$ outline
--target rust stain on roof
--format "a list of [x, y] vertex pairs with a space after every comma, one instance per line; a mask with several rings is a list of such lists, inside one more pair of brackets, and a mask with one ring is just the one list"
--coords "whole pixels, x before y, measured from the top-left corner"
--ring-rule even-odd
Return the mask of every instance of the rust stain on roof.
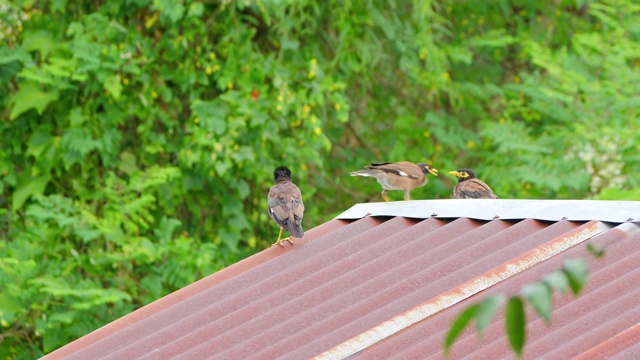
[[[522, 287], [560, 268], [564, 258], [580, 256], [589, 259], [590, 278], [580, 298], [555, 293], [552, 325], [548, 325], [531, 310], [527, 309], [527, 340], [524, 358], [625, 357], [639, 351], [640, 292], [640, 227], [637, 223], [590, 221], [542, 221], [530, 218], [507, 220], [474, 220], [462, 217], [412, 219], [391, 215], [350, 220], [333, 220], [308, 231], [294, 246], [270, 248], [150, 304], [48, 355], [43, 359], [121, 359], [212, 358], [227, 359], [316, 358], [320, 359], [367, 358], [441, 358], [444, 337], [451, 323], [464, 307], [492, 293], [516, 294]], [[480, 340], [472, 329], [465, 331], [452, 349], [451, 358], [498, 358], [512, 355], [505, 335], [502, 315], [498, 314]], [[602, 260], [590, 258], [584, 245], [588, 242], [608, 248]], [[429, 212], [429, 201], [405, 202], [412, 212]], [[513, 202], [494, 200], [501, 213], [508, 215]], [[559, 201], [544, 206], [566, 205]], [[597, 212], [596, 207], [583, 213]], [[625, 216], [623, 207], [617, 211]]]

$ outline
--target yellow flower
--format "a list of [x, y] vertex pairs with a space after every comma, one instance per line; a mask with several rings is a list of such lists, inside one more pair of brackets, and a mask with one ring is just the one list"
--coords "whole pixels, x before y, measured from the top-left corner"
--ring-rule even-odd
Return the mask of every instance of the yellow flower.
[[309, 113], [311, 109], [312, 108], [308, 105], [304, 105], [303, 110], [305, 113]]
[[313, 60], [312, 58], [310, 62], [313, 69], [314, 68], [317, 66], [317, 59], [313, 58]]
[[128, 78], [124, 78], [122, 81], [124, 85], [128, 85], [129, 84], [129, 80]]
[[423, 134], [425, 138], [427, 138], [431, 137], [431, 135], [429, 131], [425, 131]]
[[4, 327], [9, 327], [9, 323], [5, 320], [4, 319], [1, 321], [1, 325]]
[[209, 56], [210, 60], [215, 60], [216, 58], [216, 57], [215, 53], [210, 53]]
[[442, 151], [442, 146], [440, 145], [436, 145], [434, 149], [437, 153], [438, 152]]
[[444, 79], [449, 80], [451, 79], [451, 77], [449, 73], [447, 72], [442, 75]]
[[475, 147], [475, 142], [471, 140], [469, 140], [468, 142], [467, 140], [466, 147], [470, 149], [474, 147]]
[[209, 175], [212, 177], [216, 176], [215, 175], [214, 171], [212, 170], [210, 170]]
[[186, 153], [188, 156], [192, 154], [192, 150], [191, 149], [187, 149], [186, 152]]
[[220, 66], [217, 64], [215, 64], [212, 69], [213, 72], [216, 72], [220, 70]]
[[233, 82], [230, 81], [227, 85], [228, 89], [233, 89], [234, 86]]
[[158, 95], [157, 92], [153, 91], [152, 90], [151, 97], [155, 99], [159, 96]]
[[341, 109], [341, 105], [337, 103], [334, 105], [335, 110], [339, 111]]
[[320, 127], [315, 127], [314, 129], [314, 133], [318, 136], [322, 134], [322, 131]]
[[201, 63], [199, 62], [197, 62], [196, 65], [197, 68], [200, 68], [201, 67]]
[[310, 119], [310, 120], [312, 124], [316, 124], [317, 122], [317, 117], [314, 115], [312, 115]]
[[211, 75], [213, 71], [211, 67], [206, 67], [205, 70], [206, 74]]
[[301, 168], [303, 171], [307, 171], [308, 169], [308, 168], [306, 164], [303, 164], [302, 163]]
[[200, 120], [199, 117], [195, 117], [197, 118], [194, 118], [194, 122], [195, 124], [199, 124]]
[[299, 140], [299, 146], [302, 147], [303, 147], [305, 143], [304, 140]]
[[314, 71], [310, 71], [308, 74], [308, 78], [311, 79], [315, 78], [315, 74], [316, 75]]
[[281, 105], [277, 105], [276, 109], [279, 111], [282, 111], [282, 106]]
[[202, 49], [201, 46], [197, 46], [196, 48], [196, 52], [199, 53], [203, 50]]
[[277, 98], [278, 102], [282, 102], [283, 101], [283, 97], [282, 93], [280, 93]]

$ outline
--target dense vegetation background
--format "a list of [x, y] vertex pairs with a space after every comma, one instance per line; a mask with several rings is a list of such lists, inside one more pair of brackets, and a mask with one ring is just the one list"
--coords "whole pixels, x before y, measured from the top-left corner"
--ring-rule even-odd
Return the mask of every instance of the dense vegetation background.
[[[357, 202], [381, 201], [379, 185], [370, 179], [348, 177], [348, 172], [374, 161], [427, 161], [442, 172], [425, 187], [412, 191], [413, 199], [450, 198], [454, 179], [444, 172], [472, 166], [501, 198], [638, 199], [640, 103], [640, 6], [632, 0], [479, 1], [209, 0], [0, 1], [0, 354], [0, 358], [34, 358], [53, 350], [168, 293], [271, 245], [279, 229], [267, 218], [265, 197], [276, 165], [287, 164], [304, 195], [306, 212], [303, 224], [308, 229], [329, 220]], [[403, 194], [391, 192], [389, 197], [399, 201]]]

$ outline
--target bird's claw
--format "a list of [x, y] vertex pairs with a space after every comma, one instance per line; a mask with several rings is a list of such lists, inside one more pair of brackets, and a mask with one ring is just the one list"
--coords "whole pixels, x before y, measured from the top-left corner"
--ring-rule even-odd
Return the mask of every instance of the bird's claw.
[[294, 245], [293, 238], [292, 236], [291, 236], [281, 241], [288, 241], [292, 246]]

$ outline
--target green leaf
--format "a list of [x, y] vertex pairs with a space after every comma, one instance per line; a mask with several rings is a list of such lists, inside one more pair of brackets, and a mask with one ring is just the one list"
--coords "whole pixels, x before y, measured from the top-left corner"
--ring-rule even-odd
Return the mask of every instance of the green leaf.
[[540, 281], [526, 286], [522, 290], [523, 295], [532, 306], [537, 313], [549, 323], [551, 321], [552, 299], [552, 293], [549, 286]]
[[24, 40], [22, 44], [22, 48], [26, 51], [39, 51], [42, 58], [46, 58], [48, 55], [59, 43], [49, 32], [41, 30], [37, 31], [25, 31], [23, 36]]
[[563, 271], [567, 276], [569, 284], [573, 293], [577, 296], [580, 292], [587, 280], [588, 274], [588, 268], [586, 260], [581, 258], [575, 259], [569, 259], [565, 260], [563, 267]]
[[103, 83], [104, 89], [108, 91], [112, 97], [116, 100], [120, 98], [122, 90], [122, 85], [118, 80], [118, 75], [111, 75], [105, 79]]
[[35, 178], [30, 179], [25, 182], [20, 184], [13, 194], [12, 203], [12, 207], [14, 211], [19, 210], [30, 196], [43, 194], [46, 186], [50, 180], [50, 174], [46, 173], [48, 174], [43, 174]]
[[522, 351], [525, 343], [526, 333], [525, 325], [526, 323], [526, 314], [525, 316], [523, 301], [518, 297], [511, 297], [507, 304], [505, 321], [506, 323], [506, 329], [510, 345], [516, 354], [520, 359], [522, 356]]
[[587, 245], [587, 249], [589, 253], [593, 256], [597, 258], [602, 258], [605, 254], [605, 249], [596, 245], [592, 244], [593, 243], [588, 243]]
[[57, 91], [44, 92], [38, 85], [28, 82], [20, 85], [19, 89], [11, 99], [9, 103], [13, 105], [10, 115], [10, 119], [14, 120], [22, 114], [32, 109], [36, 109], [39, 115], [42, 115], [44, 111], [51, 102], [58, 100], [59, 95]]
[[125, 151], [120, 154], [120, 160], [118, 165], [118, 169], [123, 172], [130, 175], [140, 170], [139, 169], [136, 163], [136, 159], [135, 155], [129, 152]]
[[67, 311], [69, 312], [62, 312], [54, 313], [49, 317], [49, 321], [52, 322], [57, 322], [61, 323], [68, 324], [72, 323], [76, 315], [76, 312], [72, 311]]
[[68, 2], [68, 0], [52, 0], [51, 4], [51, 8], [52, 12], [57, 13], [63, 13], [65, 9]]
[[555, 272], [551, 273], [544, 276], [543, 281], [546, 284], [551, 288], [555, 289], [561, 292], [561, 293], [565, 293], [569, 288], [569, 282], [566, 275], [560, 271]]
[[475, 317], [476, 324], [476, 328], [479, 336], [482, 336], [482, 334], [493, 318], [498, 308], [504, 301], [504, 295], [491, 295], [479, 303], [479, 307]]
[[447, 356], [453, 344], [462, 331], [468, 326], [469, 322], [473, 319], [477, 312], [479, 307], [478, 304], [474, 304], [463, 311], [456, 319], [451, 326], [447, 335], [445, 339], [445, 356]]
[[30, 139], [26, 154], [39, 158], [45, 149], [46, 150], [51, 145], [53, 141], [53, 137], [48, 133], [40, 130], [36, 130], [33, 134]]
[[190, 4], [187, 16], [192, 17], [201, 17], [204, 12], [204, 4], [200, 2], [194, 2]]
[[4, 46], [6, 47], [0, 47], [0, 65], [9, 64], [13, 62], [17, 62], [26, 63], [32, 61], [30, 54], [21, 48], [13, 49], [9, 49], [11, 48]]
[[284, 50], [290, 50], [297, 51], [299, 48], [300, 44], [298, 40], [293, 40], [285, 38], [281, 38], [280, 43], [281, 49]]
[[224, 133], [226, 130], [226, 117], [229, 110], [228, 105], [220, 101], [209, 101], [195, 100], [192, 104], [191, 108], [194, 113], [200, 120], [203, 128], [210, 132], [212, 131], [219, 135]]
[[6, 312], [16, 313], [22, 309], [22, 307], [20, 301], [11, 296], [6, 292], [0, 292], [0, 312], [4, 312], [2, 310]]

